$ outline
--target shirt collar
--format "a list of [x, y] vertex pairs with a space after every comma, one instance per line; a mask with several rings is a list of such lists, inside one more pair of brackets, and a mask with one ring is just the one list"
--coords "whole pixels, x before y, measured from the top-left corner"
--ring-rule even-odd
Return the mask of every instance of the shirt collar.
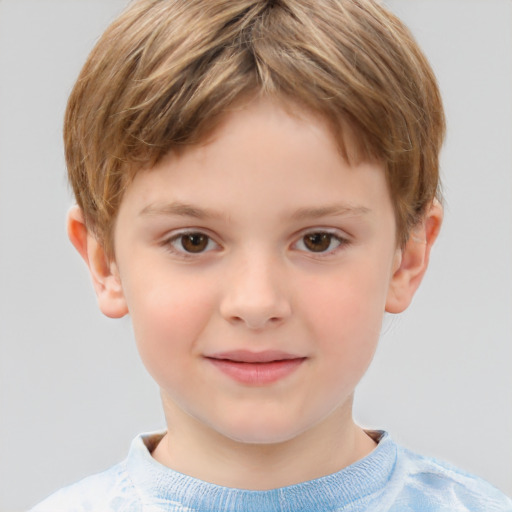
[[267, 512], [279, 510], [302, 511], [307, 512], [335, 510], [354, 502], [366, 499], [382, 490], [391, 477], [397, 459], [397, 447], [387, 433], [379, 431], [371, 436], [378, 441], [378, 445], [369, 455], [336, 473], [313, 480], [277, 489], [265, 491], [256, 491], [230, 488], [208, 483], [175, 471], [159, 463], [151, 456], [151, 452], [163, 436], [163, 432], [157, 433], [141, 434], [132, 443], [127, 462], [127, 472], [145, 504], [176, 505], [199, 512], [223, 511], [230, 512]]

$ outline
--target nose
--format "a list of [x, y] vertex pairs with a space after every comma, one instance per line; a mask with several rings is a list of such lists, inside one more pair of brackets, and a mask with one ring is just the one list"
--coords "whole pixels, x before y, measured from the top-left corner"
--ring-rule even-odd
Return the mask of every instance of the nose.
[[282, 324], [291, 315], [291, 307], [286, 284], [286, 272], [275, 263], [266, 258], [251, 257], [246, 259], [231, 272], [228, 272], [225, 278], [224, 294], [220, 306], [221, 315], [230, 323], [243, 325], [252, 330], [260, 330]]

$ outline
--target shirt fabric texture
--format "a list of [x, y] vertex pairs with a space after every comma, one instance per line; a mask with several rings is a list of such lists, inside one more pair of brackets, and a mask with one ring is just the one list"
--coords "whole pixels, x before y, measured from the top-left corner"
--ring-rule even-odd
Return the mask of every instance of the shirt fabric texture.
[[418, 455], [394, 443], [387, 433], [379, 432], [378, 445], [368, 456], [334, 474], [310, 481], [267, 491], [256, 491], [228, 488], [205, 482], [177, 472], [162, 465], [152, 458], [151, 452], [164, 434], [142, 434], [133, 441], [126, 460], [106, 471], [89, 477], [57, 492], [35, 507], [31, 512], [288, 512], [498, 512], [512, 512], [512, 501], [488, 483], [477, 477], [468, 474], [446, 463]]

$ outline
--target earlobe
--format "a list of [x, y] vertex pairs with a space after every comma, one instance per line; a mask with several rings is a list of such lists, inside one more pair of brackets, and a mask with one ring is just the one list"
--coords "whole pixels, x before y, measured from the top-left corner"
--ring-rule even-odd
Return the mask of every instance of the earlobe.
[[396, 267], [393, 272], [387, 297], [385, 310], [390, 313], [401, 313], [409, 306], [416, 291], [419, 286], [428, 266], [431, 249], [439, 233], [443, 216], [442, 205], [435, 199], [421, 223], [413, 229], [405, 246], [397, 251]]
[[69, 239], [82, 257], [89, 269], [100, 309], [105, 315], [111, 318], [119, 318], [125, 316], [128, 311], [117, 266], [114, 261], [109, 260], [102, 245], [88, 229], [82, 211], [78, 206], [73, 206], [68, 213], [67, 222], [67, 230]]

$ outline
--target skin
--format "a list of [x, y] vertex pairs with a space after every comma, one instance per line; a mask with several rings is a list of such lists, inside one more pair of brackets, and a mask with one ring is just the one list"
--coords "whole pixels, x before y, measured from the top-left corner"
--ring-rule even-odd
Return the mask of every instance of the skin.
[[[351, 418], [354, 390], [371, 362], [378, 341], [384, 312], [399, 313], [409, 305], [427, 267], [430, 250], [441, 224], [442, 210], [435, 202], [404, 248], [397, 247], [395, 219], [382, 165], [376, 162], [346, 163], [325, 120], [294, 105], [293, 114], [279, 102], [267, 98], [254, 100], [228, 114], [206, 142], [169, 155], [154, 168], [138, 173], [124, 195], [114, 230], [115, 259], [109, 260], [92, 234], [87, 232], [80, 209], [70, 211], [68, 223], [69, 237], [88, 264], [103, 313], [113, 318], [130, 314], [141, 358], [160, 388], [169, 431], [152, 454], [156, 460], [180, 472], [220, 485], [250, 489], [271, 489], [328, 475], [368, 455], [376, 444]], [[241, 383], [215, 365], [216, 355], [237, 350], [258, 354], [277, 350], [299, 361], [291, 372], [273, 382]]]

